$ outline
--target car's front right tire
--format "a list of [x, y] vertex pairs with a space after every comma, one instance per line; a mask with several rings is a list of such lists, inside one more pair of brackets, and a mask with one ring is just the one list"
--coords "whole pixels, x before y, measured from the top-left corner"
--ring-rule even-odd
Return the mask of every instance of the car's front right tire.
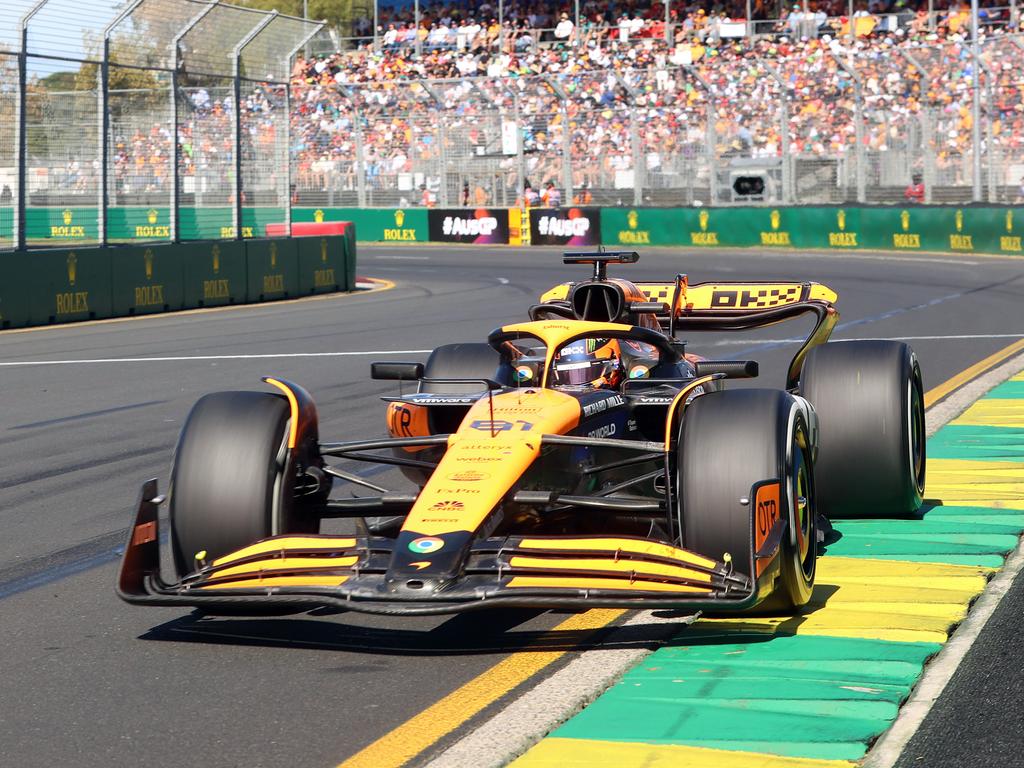
[[814, 587], [817, 552], [817, 516], [813, 482], [813, 466], [811, 438], [804, 411], [797, 399], [783, 391], [759, 389], [717, 391], [696, 398], [686, 407], [679, 434], [677, 468], [677, 498], [683, 547], [721, 562], [728, 552], [735, 569], [753, 579], [758, 575], [751, 572], [751, 516], [757, 514], [752, 488], [763, 481], [779, 481], [780, 514], [795, 522], [795, 532], [787, 525], [780, 547], [780, 571], [772, 592], [757, 608], [761, 611], [793, 612], [808, 602]]

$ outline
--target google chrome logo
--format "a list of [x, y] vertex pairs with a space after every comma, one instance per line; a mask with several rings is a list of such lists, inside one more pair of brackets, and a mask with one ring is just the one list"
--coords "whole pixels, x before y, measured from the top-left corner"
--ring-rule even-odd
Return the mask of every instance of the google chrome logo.
[[409, 543], [408, 547], [410, 551], [419, 554], [429, 554], [440, 550], [444, 545], [444, 541], [436, 537], [420, 537]]

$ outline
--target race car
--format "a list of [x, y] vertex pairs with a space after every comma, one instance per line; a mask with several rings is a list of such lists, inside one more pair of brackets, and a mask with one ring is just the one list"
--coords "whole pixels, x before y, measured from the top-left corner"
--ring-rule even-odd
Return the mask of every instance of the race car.
[[[884, 341], [827, 342], [838, 319], [834, 292], [819, 283], [690, 283], [684, 274], [664, 283], [637, 283], [607, 276], [608, 265], [636, 263], [636, 252], [566, 253], [565, 263], [592, 265], [591, 279], [554, 287], [529, 309], [529, 321], [501, 326], [480, 344], [451, 344], [436, 349], [426, 362], [373, 362], [372, 378], [398, 382], [399, 394], [385, 396], [387, 439], [321, 442], [314, 399], [296, 383], [265, 377], [273, 392], [222, 392], [206, 395], [192, 408], [177, 445], [167, 501], [175, 578], [165, 581], [160, 570], [157, 482], [146, 482], [123, 556], [116, 592], [131, 604], [195, 606], [210, 612], [278, 612], [326, 605], [382, 614], [438, 614], [506, 606], [581, 609], [593, 607], [662, 608], [717, 613], [798, 612], [813, 592], [824, 516], [902, 514], [918, 509], [925, 481], [924, 409], [920, 365], [907, 344]], [[688, 352], [680, 331], [743, 331], [809, 313], [816, 325], [792, 360], [783, 388], [725, 388], [727, 380], [757, 377], [758, 365], [750, 360], [708, 360]], [[353, 470], [359, 462], [400, 468], [410, 490], [388, 488]], [[320, 534], [322, 520], [353, 517], [352, 535]]]

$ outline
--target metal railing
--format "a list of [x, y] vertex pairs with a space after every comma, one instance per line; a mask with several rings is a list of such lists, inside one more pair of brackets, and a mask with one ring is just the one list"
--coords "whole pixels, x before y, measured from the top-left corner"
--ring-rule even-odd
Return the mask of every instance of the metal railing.
[[0, 249], [66, 242], [78, 244], [241, 236], [255, 221], [272, 219], [288, 224], [290, 189], [288, 149], [290, 75], [296, 53], [323, 30], [322, 23], [201, 0], [98, 0], [85, 4], [72, 0], [8, 0], [0, 22]]

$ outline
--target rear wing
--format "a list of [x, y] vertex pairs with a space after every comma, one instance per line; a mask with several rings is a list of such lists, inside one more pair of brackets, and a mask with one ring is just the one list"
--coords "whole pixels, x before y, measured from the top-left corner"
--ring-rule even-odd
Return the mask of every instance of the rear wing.
[[[654, 313], [663, 332], [674, 338], [677, 331], [740, 331], [768, 326], [805, 314], [814, 314], [817, 318], [816, 325], [791, 361], [787, 377], [787, 389], [794, 389], [798, 386], [800, 370], [805, 356], [812, 347], [827, 341], [839, 317], [835, 305], [838, 295], [825, 285], [814, 282], [739, 281], [689, 284], [686, 275], [678, 275], [673, 282], [637, 282], [633, 283], [652, 305], [660, 305], [661, 309]], [[575, 283], [566, 283], [554, 287], [541, 296], [542, 307], [567, 302]]]
[[[699, 283], [690, 286], [683, 277], [675, 309], [677, 317], [690, 312], [750, 312], [818, 300], [832, 306], [838, 298], [836, 293], [823, 284], [811, 282], [797, 283], [757, 282]], [[657, 301], [671, 305], [678, 283], [644, 283], [634, 283], [652, 301]]]
[[[649, 301], [666, 305], [666, 311], [660, 314], [667, 320], [671, 313], [667, 311], [675, 300], [675, 316], [679, 317], [692, 312], [736, 312], [747, 313], [813, 301], [832, 306], [838, 298], [836, 293], [825, 285], [815, 282], [789, 283], [752, 281], [701, 283], [690, 285], [684, 275], [672, 282], [633, 282]], [[567, 300], [574, 283], [565, 283], [554, 287], [541, 296], [540, 301], [546, 303]]]

